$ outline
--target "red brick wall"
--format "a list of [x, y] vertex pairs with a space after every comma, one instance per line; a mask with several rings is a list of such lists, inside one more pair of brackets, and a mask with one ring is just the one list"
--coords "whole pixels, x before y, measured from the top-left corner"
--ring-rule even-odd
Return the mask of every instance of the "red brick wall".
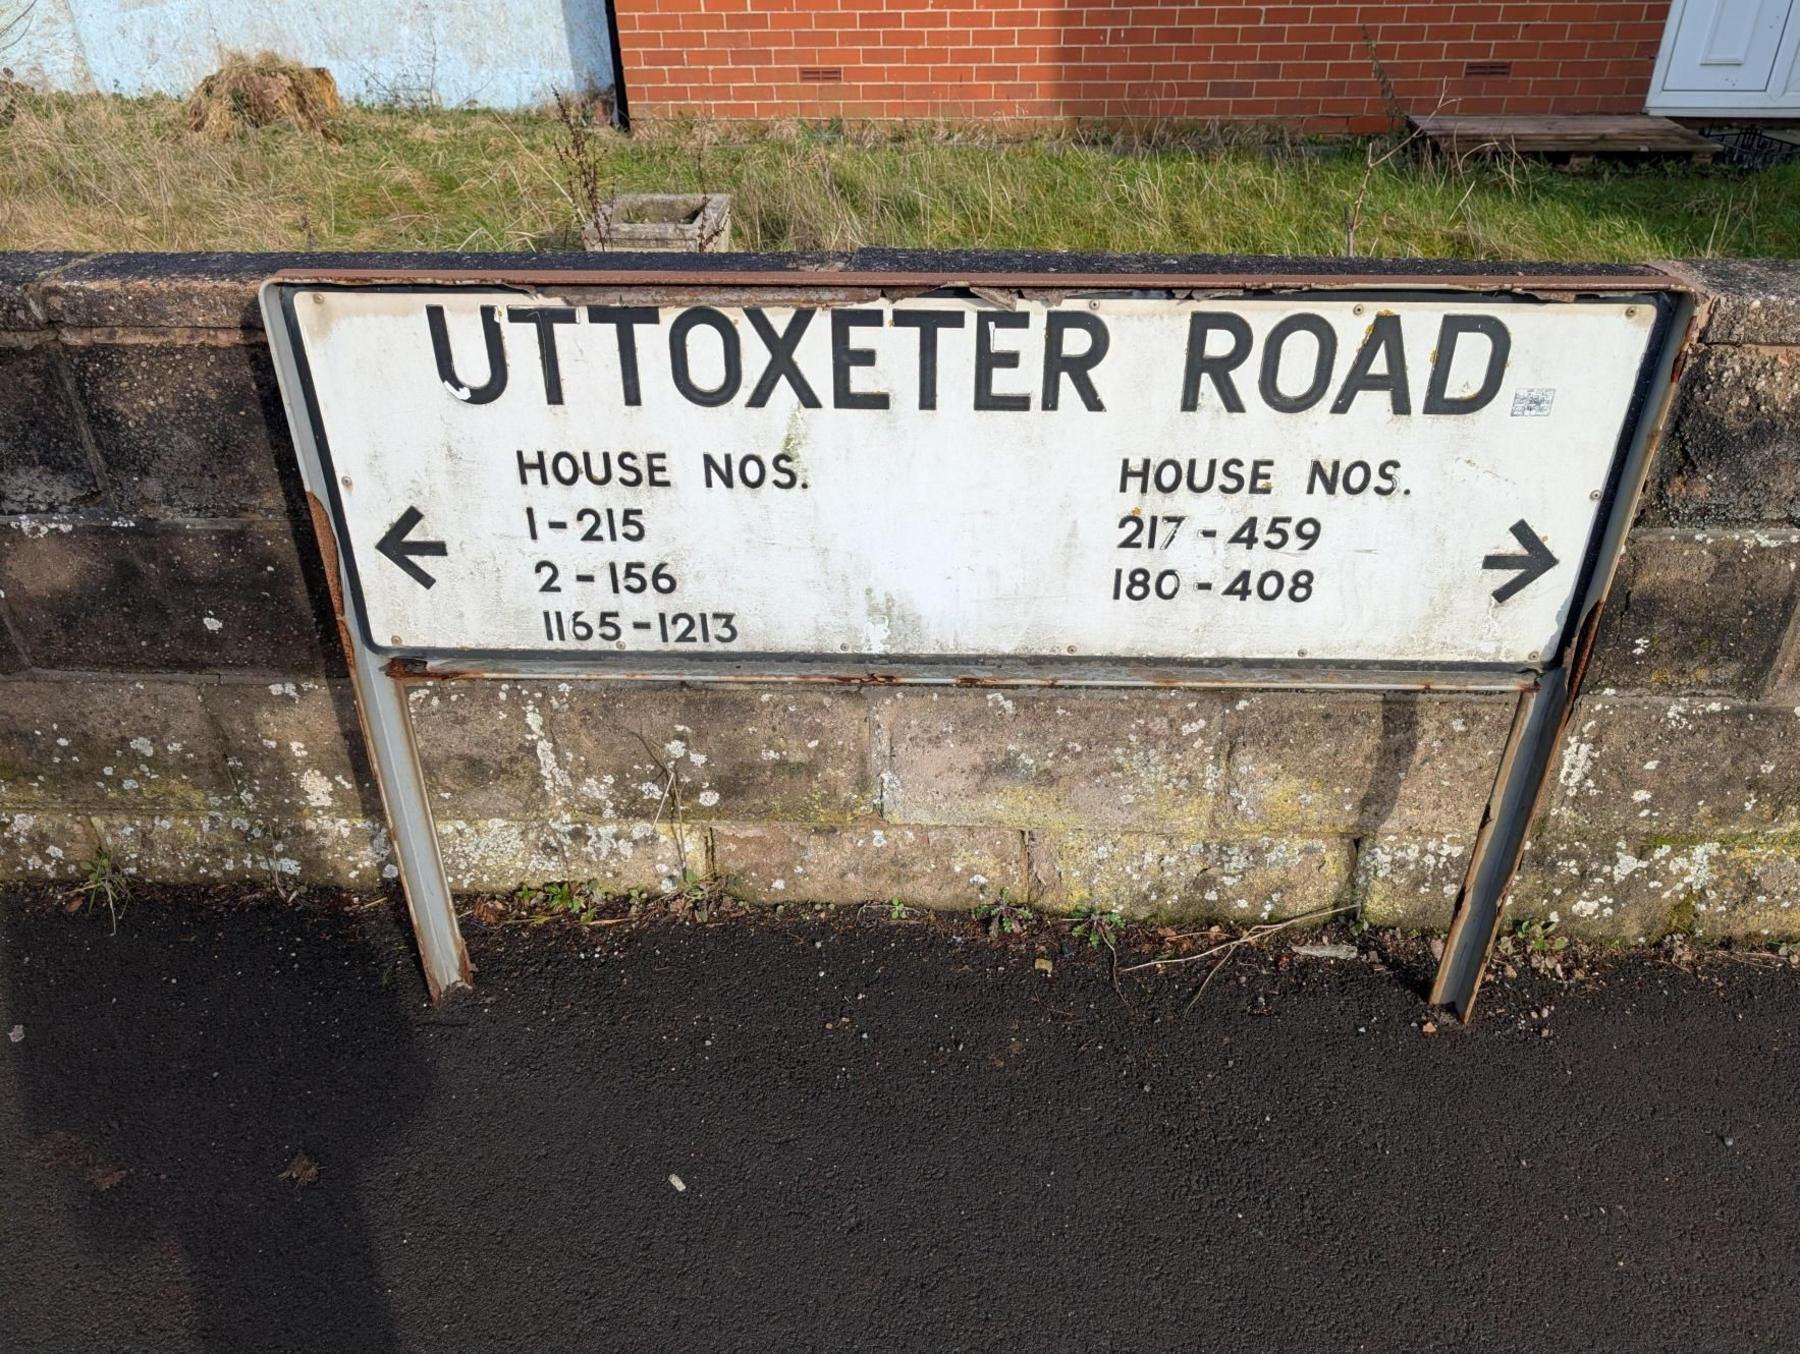
[[[1338, 4], [1334, 5], [1135, 4], [1102, 0], [615, 0], [627, 96], [634, 119], [688, 112], [721, 118], [1174, 119], [1275, 119], [1318, 130], [1376, 130], [1385, 124], [1383, 102], [1363, 36], [1366, 28], [1403, 108], [1412, 112], [1517, 113], [1641, 112], [1669, 2]], [[1510, 62], [1506, 75], [1469, 74], [1469, 62]]]

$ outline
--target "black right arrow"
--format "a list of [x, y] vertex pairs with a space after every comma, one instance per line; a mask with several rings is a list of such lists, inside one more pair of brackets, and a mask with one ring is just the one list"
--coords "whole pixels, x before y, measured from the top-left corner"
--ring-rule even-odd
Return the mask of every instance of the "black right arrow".
[[435, 585], [436, 578], [414, 562], [413, 556], [447, 556], [447, 545], [442, 541], [421, 540], [409, 541], [405, 538], [422, 519], [422, 513], [414, 506], [409, 506], [390, 527], [377, 544], [377, 550], [428, 590]]
[[1519, 570], [1518, 575], [1494, 589], [1492, 595], [1497, 603], [1503, 603], [1556, 566], [1560, 562], [1527, 523], [1522, 519], [1512, 524], [1511, 533], [1526, 553], [1510, 555], [1491, 554], [1484, 557], [1482, 568], [1486, 570]]

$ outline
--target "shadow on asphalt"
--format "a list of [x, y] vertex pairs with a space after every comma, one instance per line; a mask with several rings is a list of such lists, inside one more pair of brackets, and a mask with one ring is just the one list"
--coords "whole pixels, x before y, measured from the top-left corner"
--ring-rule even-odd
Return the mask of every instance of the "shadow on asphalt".
[[[37, 1188], [7, 1202], [5, 1227], [28, 1232], [52, 1208], [79, 1215], [86, 1244], [121, 1285], [119, 1294], [14, 1288], [15, 1302], [0, 1303], [0, 1348], [22, 1354], [41, 1338], [7, 1326], [36, 1312], [33, 1328], [67, 1330], [70, 1349], [115, 1347], [105, 1325], [145, 1296], [184, 1336], [179, 1347], [215, 1351], [385, 1351], [399, 1348], [359, 1199], [358, 1169], [427, 1097], [431, 1080], [405, 1009], [418, 1010], [421, 990], [407, 957], [339, 925], [323, 936], [316, 916], [266, 909], [253, 922], [260, 954], [247, 966], [232, 938], [245, 921], [197, 910], [173, 925], [130, 917], [114, 936], [104, 915], [69, 918], [41, 908], [0, 907], [0, 1003], [19, 1041], [9, 1048], [18, 1136]], [[145, 1255], [161, 1273], [148, 1294], [137, 1281]], [[117, 1347], [135, 1347], [148, 1332], [127, 1329]]]

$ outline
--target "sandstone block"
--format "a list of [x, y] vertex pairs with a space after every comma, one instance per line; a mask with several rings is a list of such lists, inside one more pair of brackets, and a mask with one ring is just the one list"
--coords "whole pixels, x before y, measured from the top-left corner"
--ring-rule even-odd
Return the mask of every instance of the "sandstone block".
[[6, 597], [10, 621], [31, 663], [40, 668], [104, 671], [198, 672], [248, 670], [315, 676], [342, 672], [342, 659], [314, 559], [305, 560], [287, 522], [160, 523], [129, 519], [100, 523], [26, 518], [0, 527], [0, 590]]
[[1458, 836], [1428, 837], [1377, 837], [1364, 842], [1356, 860], [1355, 894], [1360, 904], [1362, 918], [1372, 926], [1439, 932], [1446, 930], [1454, 913], [1455, 901], [1465, 877], [1474, 842], [1473, 832]]
[[171, 883], [242, 882], [283, 890], [314, 884], [333, 884], [368, 890], [394, 878], [385, 828], [367, 820], [327, 817], [281, 820], [260, 819], [232, 813], [155, 815], [96, 814], [91, 820], [114, 864], [132, 878]]
[[1648, 522], [1692, 526], [1800, 526], [1800, 348], [1771, 349], [1706, 345], [1696, 351], [1681, 379], [1647, 499]]
[[79, 879], [87, 862], [94, 858], [101, 842], [87, 814], [60, 812], [35, 812], [0, 808], [0, 880], [24, 880], [43, 882]]
[[199, 684], [194, 681], [120, 678], [12, 679], [0, 684], [0, 808], [65, 812], [87, 810], [199, 813], [236, 810], [238, 799], [218, 733], [203, 707]]
[[1123, 911], [1129, 918], [1179, 921], [1206, 920], [1251, 923], [1294, 917], [1348, 903], [1351, 845], [1343, 839], [1187, 839], [1159, 834], [1064, 830], [1031, 835], [1029, 846], [1036, 897], [1053, 910], [1067, 912], [1085, 905]]
[[566, 766], [548, 732], [543, 710], [554, 689], [542, 683], [472, 682], [420, 683], [407, 690], [412, 720], [434, 811], [440, 818], [472, 821], [549, 819], [569, 810]]
[[875, 799], [867, 703], [861, 691], [809, 689], [795, 686], [704, 688], [576, 685], [552, 714], [552, 728], [569, 758], [569, 773], [580, 803], [604, 804], [621, 793], [643, 807], [651, 784], [673, 785], [684, 822], [760, 819], [789, 822], [846, 823], [874, 817]]
[[55, 347], [43, 342], [17, 347], [0, 344], [0, 514], [34, 513], [92, 505], [100, 496], [100, 485], [87, 458], [77, 417], [65, 386]]
[[837, 827], [779, 824], [722, 824], [713, 831], [714, 868], [728, 890], [755, 901], [849, 903], [898, 899], [909, 904], [948, 908], [970, 908], [1007, 890], [1013, 898], [1024, 895], [1023, 845], [1020, 833], [997, 829], [890, 825]]
[[1399, 693], [1246, 692], [1237, 694], [1226, 709], [1226, 771], [1216, 827], [1220, 832], [1269, 835], [1473, 833], [1491, 790], [1515, 704], [1510, 696], [1453, 697]]
[[246, 513], [301, 517], [304, 500], [270, 356], [263, 344], [202, 342], [71, 344], [66, 349], [94, 439], [110, 474], [116, 502], [128, 511], [157, 515], [224, 516]]
[[1772, 840], [1740, 837], [1709, 840], [1650, 837], [1547, 839], [1532, 842], [1513, 899], [1520, 915], [1554, 916], [1570, 934], [1635, 943], [1651, 942], [1666, 932], [1685, 932], [1701, 939], [1767, 941], [1800, 938], [1800, 837], [1789, 834]]
[[1219, 786], [1219, 754], [1224, 698], [1215, 692], [1149, 691], [920, 690], [886, 692], [875, 700], [877, 738], [885, 756], [881, 787], [882, 815], [891, 821], [918, 824], [1016, 827], [1183, 828], [1202, 836], [1210, 823]]
[[0, 331], [41, 329], [44, 322], [34, 292], [46, 276], [81, 259], [82, 254], [66, 251], [21, 251], [0, 253]]
[[438, 821], [440, 851], [453, 888], [460, 892], [512, 892], [522, 885], [565, 880], [592, 880], [607, 892], [626, 892], [637, 888], [660, 893], [681, 884], [684, 865], [700, 875], [707, 855], [703, 833], [694, 829], [654, 828], [647, 824], [576, 824], [565, 821], [495, 819]]
[[1548, 841], [1531, 843], [1509, 895], [1504, 926], [1510, 928], [1525, 920], [1555, 920], [1561, 933], [1582, 939], [1642, 944], [1652, 942], [1669, 930], [1674, 902], [1655, 879], [1630, 875], [1643, 864], [1628, 852], [1618, 852], [1617, 861], [1603, 858], [1611, 854], [1589, 842], [1570, 844]]
[[1587, 682], [1593, 687], [1680, 693], [1720, 692], [1747, 698], [1763, 695], [1771, 682], [1800, 596], [1800, 535], [1783, 531], [1639, 531], [1631, 535], [1610, 599]]
[[1800, 344], [1800, 265], [1789, 259], [1708, 259], [1683, 261], [1677, 266], [1700, 282], [1714, 296], [1711, 312], [1703, 337], [1708, 344]]
[[67, 327], [142, 327], [163, 328], [198, 327], [261, 331], [261, 318], [257, 303], [257, 286], [272, 272], [301, 260], [299, 256], [247, 253], [145, 253], [97, 254], [71, 264], [42, 279], [36, 291], [50, 322]]
[[1557, 838], [1671, 834], [1700, 838], [1721, 834], [1790, 832], [1800, 829], [1800, 758], [1793, 752], [1800, 739], [1800, 708], [1704, 698], [1618, 697], [1584, 698], [1577, 707], [1556, 766], [1557, 782], [1540, 828]]
[[233, 678], [200, 686], [200, 699], [221, 739], [238, 803], [252, 816], [292, 819], [342, 816], [381, 820], [382, 808], [363, 746], [350, 683], [307, 680]]

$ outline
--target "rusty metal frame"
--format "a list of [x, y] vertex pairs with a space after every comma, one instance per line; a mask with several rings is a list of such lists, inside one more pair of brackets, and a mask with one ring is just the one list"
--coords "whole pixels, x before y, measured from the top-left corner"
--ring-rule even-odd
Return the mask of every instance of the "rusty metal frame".
[[[721, 682], [776, 681], [862, 685], [917, 683], [969, 686], [1277, 686], [1294, 689], [1445, 689], [1519, 692], [1514, 718], [1472, 853], [1430, 999], [1469, 1019], [1534, 814], [1544, 797], [1552, 758], [1580, 686], [1629, 525], [1635, 514], [1682, 360], [1693, 337], [1694, 294], [1687, 281], [1656, 269], [1604, 274], [1486, 273], [1127, 273], [937, 269], [850, 272], [835, 266], [762, 270], [709, 267], [642, 269], [445, 268], [291, 268], [276, 273], [261, 287], [261, 301], [360, 717], [386, 814], [401, 880], [434, 1000], [473, 980], [439, 847], [407, 699], [410, 683], [506, 676]], [[1071, 664], [1060, 672], [1029, 674], [974, 660], [893, 664], [880, 671], [845, 671], [842, 664], [776, 660], [716, 665], [708, 672], [687, 664], [626, 670], [543, 661], [470, 664], [374, 654], [364, 644], [348, 575], [325, 503], [331, 498], [308, 373], [294, 351], [284, 307], [299, 286], [445, 286], [551, 289], [566, 293], [626, 292], [643, 301], [681, 302], [702, 289], [714, 301], [730, 301], [734, 291], [766, 301], [791, 297], [826, 304], [961, 288], [992, 298], [1154, 291], [1195, 299], [1279, 295], [1297, 291], [1483, 293], [1565, 302], [1584, 296], [1657, 294], [1672, 297], [1675, 306], [1647, 360], [1654, 365], [1626, 422], [1631, 435], [1593, 553], [1583, 567], [1590, 581], [1565, 630], [1561, 652], [1540, 672], [1324, 667], [1307, 672], [1250, 665]]]
[[888, 290], [914, 291], [956, 286], [1065, 292], [1117, 289], [1232, 294], [1294, 290], [1422, 290], [1505, 292], [1559, 301], [1577, 294], [1687, 291], [1688, 284], [1660, 270], [1585, 274], [1517, 270], [1494, 272], [1314, 272], [1224, 271], [1209, 273], [1066, 271], [1025, 272], [1005, 269], [935, 268], [849, 271], [835, 264], [813, 267], [800, 262], [783, 269], [737, 269], [700, 264], [690, 267], [549, 269], [523, 265], [461, 268], [297, 267], [274, 272], [269, 283], [375, 285], [440, 284], [525, 288], [664, 287], [684, 292], [739, 287], [763, 292], [781, 286], [861, 295]]
[[1465, 1023], [1472, 1018], [1478, 993], [1503, 921], [1506, 898], [1522, 862], [1532, 824], [1547, 798], [1552, 766], [1583, 683], [1630, 526], [1635, 519], [1668, 415], [1677, 378], [1695, 336], [1696, 298], [1681, 291], [1668, 340], [1650, 355], [1655, 364], [1629, 427], [1632, 439], [1622, 458], [1619, 488], [1598, 543], [1598, 562], [1585, 596], [1578, 600], [1563, 650], [1535, 688], [1521, 695], [1462, 885], [1429, 998], [1431, 1004], [1449, 1006]]
[[[406, 689], [362, 643], [359, 626], [350, 622], [348, 564], [339, 550], [326, 505], [328, 493], [309, 397], [285, 400], [290, 432], [296, 449], [315, 536], [320, 552], [360, 723], [386, 817], [390, 844], [420, 953], [424, 975], [434, 1002], [472, 982], [472, 969], [454, 911], [454, 903], [442, 860], [412, 723]], [[271, 350], [282, 390], [299, 392], [308, 383], [290, 347], [272, 341]], [[274, 334], [283, 321], [278, 290], [265, 285], [260, 296], [267, 331]]]

